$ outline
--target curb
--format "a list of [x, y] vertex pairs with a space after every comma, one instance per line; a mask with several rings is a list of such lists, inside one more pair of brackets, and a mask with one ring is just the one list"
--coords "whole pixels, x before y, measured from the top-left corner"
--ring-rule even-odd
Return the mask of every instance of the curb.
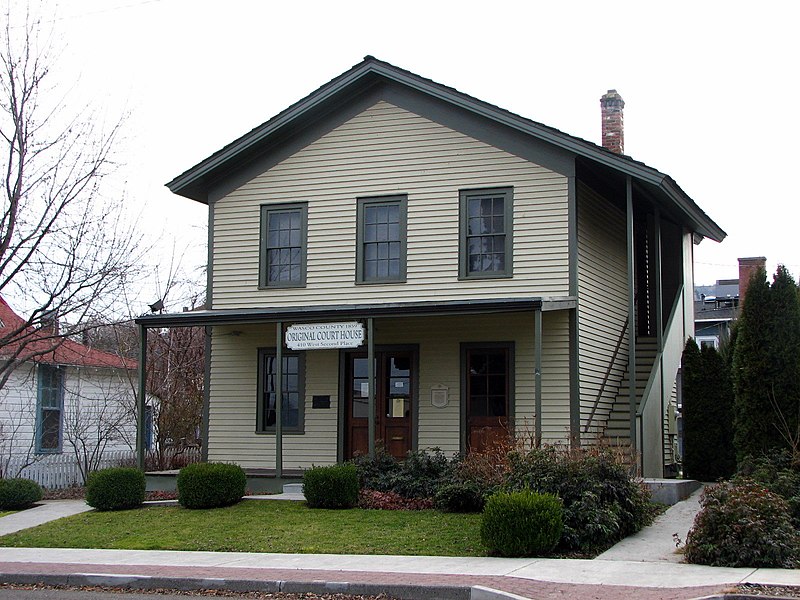
[[[0, 582], [27, 585], [41, 584], [55, 586], [102, 586], [125, 589], [149, 590], [162, 588], [183, 591], [210, 590], [224, 590], [237, 592], [298, 593], [366, 595], [386, 595], [404, 600], [516, 600], [522, 597], [496, 590], [481, 587], [433, 585], [358, 583], [314, 580], [308, 581], [258, 580], [213, 578], [184, 578], [136, 575], [94, 574], [88, 573], [72, 574], [0, 573]], [[479, 595], [474, 596], [476, 588], [480, 588]]]

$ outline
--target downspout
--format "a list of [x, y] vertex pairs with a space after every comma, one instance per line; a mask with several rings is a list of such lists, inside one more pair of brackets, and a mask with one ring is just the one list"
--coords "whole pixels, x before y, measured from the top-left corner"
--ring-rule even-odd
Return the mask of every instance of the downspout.
[[541, 377], [542, 361], [542, 309], [540, 307], [535, 309], [534, 316], [534, 332], [535, 338], [534, 342], [535, 362], [535, 443], [537, 448], [541, 446], [542, 438], [542, 381]]
[[630, 424], [629, 431], [631, 448], [635, 456], [637, 450], [636, 435], [636, 343], [635, 332], [636, 328], [635, 309], [635, 262], [634, 215], [632, 181], [631, 176], [626, 176], [626, 201], [627, 235], [628, 285], [628, 329], [629, 351], [628, 362], [629, 384], [629, 416]]
[[139, 383], [136, 418], [137, 427], [136, 432], [136, 448], [138, 469], [145, 471], [145, 442], [144, 421], [146, 390], [146, 371], [147, 349], [146, 325], [140, 324], [139, 329], [140, 348], [138, 369]]

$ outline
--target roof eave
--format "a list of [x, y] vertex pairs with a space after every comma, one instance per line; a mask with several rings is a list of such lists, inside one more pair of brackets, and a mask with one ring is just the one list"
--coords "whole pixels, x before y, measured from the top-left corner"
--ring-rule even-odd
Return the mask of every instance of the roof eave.
[[682, 211], [701, 235], [720, 243], [727, 235], [671, 178], [655, 169], [628, 157], [616, 154], [592, 143], [527, 119], [496, 106], [372, 57], [366, 57], [363, 61], [329, 82], [258, 127], [244, 135], [229, 145], [167, 183], [167, 187], [174, 193], [204, 203], [208, 202], [203, 179], [209, 177], [214, 178], [214, 172], [236, 157], [253, 149], [269, 137], [333, 98], [368, 77], [382, 78], [414, 89], [476, 115], [552, 144], [661, 189]]

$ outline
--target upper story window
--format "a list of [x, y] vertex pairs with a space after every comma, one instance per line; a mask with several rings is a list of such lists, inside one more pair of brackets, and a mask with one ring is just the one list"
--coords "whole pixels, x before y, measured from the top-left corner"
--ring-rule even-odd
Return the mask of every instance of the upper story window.
[[512, 203], [512, 188], [496, 188], [492, 189], [462, 190], [460, 194], [460, 277], [467, 278], [508, 277], [512, 276], [512, 226], [513, 222]]
[[40, 453], [57, 453], [61, 452], [62, 437], [64, 388], [64, 371], [56, 366], [41, 364], [38, 367], [38, 383], [36, 429], [36, 451]]
[[261, 210], [261, 250], [259, 286], [264, 287], [301, 287], [305, 285], [306, 232], [307, 224], [307, 204], [280, 204], [278, 205], [262, 205]]
[[407, 197], [405, 195], [373, 198], [359, 198], [358, 203], [357, 256], [356, 281], [360, 283], [403, 282], [406, 278], [406, 225]]

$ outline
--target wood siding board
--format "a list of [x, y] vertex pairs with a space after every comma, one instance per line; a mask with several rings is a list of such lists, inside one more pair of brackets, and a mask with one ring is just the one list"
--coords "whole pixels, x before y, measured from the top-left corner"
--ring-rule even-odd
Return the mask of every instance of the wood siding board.
[[587, 435], [589, 439], [604, 427], [626, 371], [627, 351], [627, 340], [623, 340], [622, 346], [614, 364], [610, 364], [619, 335], [627, 316], [627, 260], [625, 240], [625, 215], [600, 195], [580, 181], [577, 188], [578, 200], [578, 273], [579, 291], [578, 316], [581, 334], [579, 345], [580, 359], [581, 425], [585, 428], [604, 380], [608, 373], [608, 380], [598, 403]]

